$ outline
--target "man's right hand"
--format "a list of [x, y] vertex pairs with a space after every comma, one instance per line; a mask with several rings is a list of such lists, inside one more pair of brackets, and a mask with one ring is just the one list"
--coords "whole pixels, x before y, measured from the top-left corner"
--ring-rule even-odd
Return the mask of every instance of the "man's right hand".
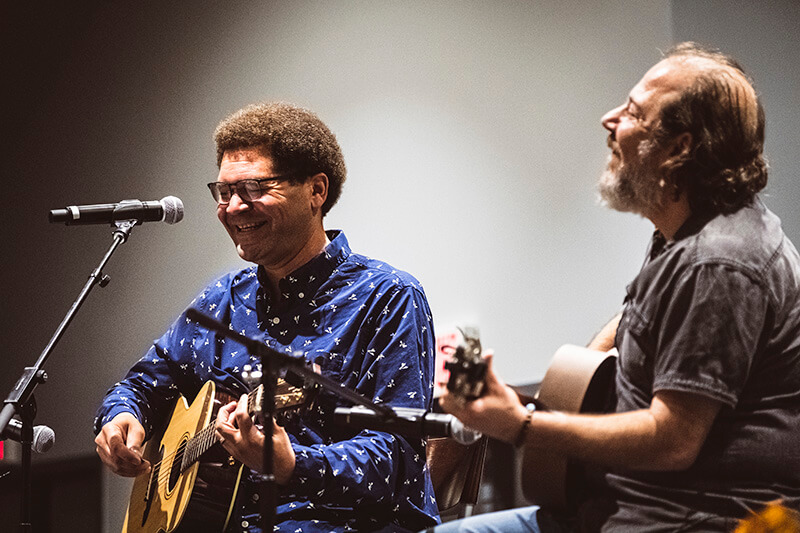
[[150, 463], [142, 458], [141, 448], [145, 435], [144, 429], [140, 422], [130, 413], [125, 412], [119, 414], [103, 426], [95, 440], [97, 452], [102, 461], [113, 472], [121, 476], [134, 477], [149, 471], [151, 467]]

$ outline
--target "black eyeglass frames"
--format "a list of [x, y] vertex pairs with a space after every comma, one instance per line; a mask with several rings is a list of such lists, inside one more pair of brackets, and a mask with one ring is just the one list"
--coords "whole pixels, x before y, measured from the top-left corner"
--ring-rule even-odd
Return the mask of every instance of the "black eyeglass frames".
[[276, 187], [280, 182], [290, 180], [297, 177], [293, 174], [288, 174], [256, 179], [246, 179], [231, 183], [219, 182], [212, 182], [207, 184], [215, 201], [219, 204], [229, 204], [233, 194], [238, 194], [243, 201], [253, 201], [257, 200], [270, 190]]

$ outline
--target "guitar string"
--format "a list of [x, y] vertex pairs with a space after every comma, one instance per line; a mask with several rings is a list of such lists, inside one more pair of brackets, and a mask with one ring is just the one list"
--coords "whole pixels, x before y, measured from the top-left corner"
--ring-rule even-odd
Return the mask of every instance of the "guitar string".
[[[159, 468], [165, 460], [174, 459], [171, 464], [175, 464], [175, 460], [180, 461], [183, 468], [182, 460], [187, 450], [194, 452], [199, 451], [189, 465], [194, 464], [205, 452], [218, 442], [214, 423], [207, 426], [201, 430], [193, 437], [186, 441], [184, 446], [179, 446], [176, 451], [164, 457], [152, 466], [153, 469]], [[296, 406], [303, 403], [306, 396], [304, 389], [279, 383], [279, 388], [286, 388], [289, 392], [277, 395], [279, 402], [283, 402], [282, 411], [289, 407]], [[172, 469], [168, 470], [159, 470], [157, 481], [159, 487], [172, 475]], [[252, 411], [254, 406], [253, 401], [261, 388], [261, 386], [248, 394], [248, 411]], [[294, 402], [286, 399], [296, 398]], [[209, 438], [213, 438], [213, 442], [208, 442]], [[180, 473], [186, 471], [182, 469]]]
[[[159, 470], [161, 466], [167, 459], [173, 459], [172, 464], [175, 464], [176, 460], [182, 462], [184, 456], [187, 450], [196, 451], [198, 448], [202, 450], [197, 455], [190, 464], [193, 464], [209, 449], [218, 442], [215, 429], [217, 417], [214, 422], [214, 424], [210, 424], [201, 430], [193, 437], [186, 441], [184, 446], [179, 446], [177, 450], [163, 457], [156, 463], [152, 466], [151, 473], [158, 467], [159, 471], [157, 482], [159, 487], [163, 485], [171, 477], [172, 469]], [[299, 391], [300, 400], [294, 404], [301, 403], [303, 398], [302, 389], [294, 387], [287, 387], [296, 391], [278, 395], [277, 398], [289, 398], [293, 396], [298, 396]], [[261, 387], [253, 391], [248, 394], [248, 411], [252, 410], [252, 402]], [[213, 442], [207, 442], [209, 437], [213, 437]], [[181, 470], [181, 474], [186, 470]]]
[[[208, 446], [198, 454], [192, 464], [213, 445], [217, 442], [208, 442], [209, 437], [213, 435], [216, 441], [215, 427], [218, 415], [212, 424], [208, 425], [199, 431], [192, 437], [183, 443], [173, 452], [164, 456], [157, 462], [151, 466], [151, 473], [158, 469], [159, 474], [156, 480], [159, 487], [171, 477], [172, 469], [160, 470], [161, 465], [167, 460], [171, 460], [171, 464], [175, 464], [176, 460], [182, 462], [186, 450], [191, 448], [193, 451], [204, 444]], [[248, 411], [252, 410], [252, 402], [260, 387], [248, 393]], [[152, 474], [150, 480], [150, 484], [152, 484]], [[201, 443], [197, 447], [195, 443]], [[181, 474], [185, 470], [181, 470]]]
[[[192, 438], [186, 441], [186, 446], [181, 446], [173, 453], [163, 458], [153, 468], [160, 467], [161, 464], [171, 456], [177, 461], [182, 462], [184, 455], [189, 448], [193, 451], [200, 449], [190, 464], [194, 464], [201, 456], [217, 442], [216, 432], [213, 424], [207, 426], [200, 431]], [[294, 387], [287, 387], [295, 391], [277, 396], [284, 405], [281, 410], [303, 403], [305, 395], [302, 389]], [[160, 470], [157, 481], [159, 487], [163, 485], [170, 477], [172, 473], [172, 469]], [[292, 403], [285, 399], [292, 397], [300, 397]], [[252, 410], [252, 402], [248, 401], [248, 410]], [[207, 442], [210, 437], [213, 437], [213, 442]], [[200, 442], [199, 447], [192, 444]], [[248, 396], [249, 401], [254, 397]]]
[[[196, 455], [198, 458], [217, 442], [207, 442], [210, 437], [214, 435], [216, 441], [216, 437], [214, 429], [217, 418], [214, 422], [200, 431], [193, 437], [187, 441], [185, 441], [173, 452], [165, 456], [159, 461], [153, 465], [151, 472], [158, 468], [158, 473], [157, 482], [159, 486], [163, 485], [172, 475], [172, 468], [162, 470], [160, 467], [165, 461], [169, 461], [171, 465], [180, 464], [180, 469], [179, 475], [185, 471], [182, 463], [187, 450], [193, 451], [198, 448], [193, 443], [200, 443], [200, 448], [206, 448]], [[197, 461], [195, 459], [192, 464]]]
[[[184, 472], [182, 461], [187, 450], [195, 451], [200, 450], [190, 464], [193, 464], [209, 449], [218, 442], [215, 429], [217, 417], [213, 424], [209, 424], [201, 430], [193, 437], [183, 443], [183, 446], [178, 446], [177, 450], [158, 461], [152, 468], [159, 468], [159, 471], [156, 481], [159, 487], [166, 483], [170, 478], [172, 474], [172, 468], [163, 470], [160, 470], [160, 467], [165, 460], [172, 459], [172, 464], [180, 463], [181, 469], [179, 475]], [[259, 389], [257, 389], [248, 394], [248, 411], [252, 411], [253, 405], [252, 401]], [[213, 441], [209, 442], [212, 437]]]

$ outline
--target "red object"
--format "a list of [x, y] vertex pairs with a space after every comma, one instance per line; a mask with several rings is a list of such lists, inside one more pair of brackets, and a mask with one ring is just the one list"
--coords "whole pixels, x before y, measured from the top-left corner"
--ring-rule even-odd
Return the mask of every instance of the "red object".
[[4, 456], [4, 441], [0, 441], [0, 460], [2, 460]]
[[455, 352], [456, 348], [463, 340], [463, 334], [456, 328], [436, 335], [435, 380], [436, 387], [444, 387], [448, 381], [449, 375], [449, 371], [444, 368], [444, 364], [449, 360]]

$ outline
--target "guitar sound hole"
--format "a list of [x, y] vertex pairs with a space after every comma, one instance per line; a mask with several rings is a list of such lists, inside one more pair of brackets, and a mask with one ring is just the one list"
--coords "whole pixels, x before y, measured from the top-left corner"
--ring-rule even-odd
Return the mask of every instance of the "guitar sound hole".
[[167, 492], [171, 492], [174, 488], [178, 481], [182, 472], [181, 467], [186, 450], [187, 440], [183, 439], [177, 448], [175, 454], [171, 467], [170, 472]]

